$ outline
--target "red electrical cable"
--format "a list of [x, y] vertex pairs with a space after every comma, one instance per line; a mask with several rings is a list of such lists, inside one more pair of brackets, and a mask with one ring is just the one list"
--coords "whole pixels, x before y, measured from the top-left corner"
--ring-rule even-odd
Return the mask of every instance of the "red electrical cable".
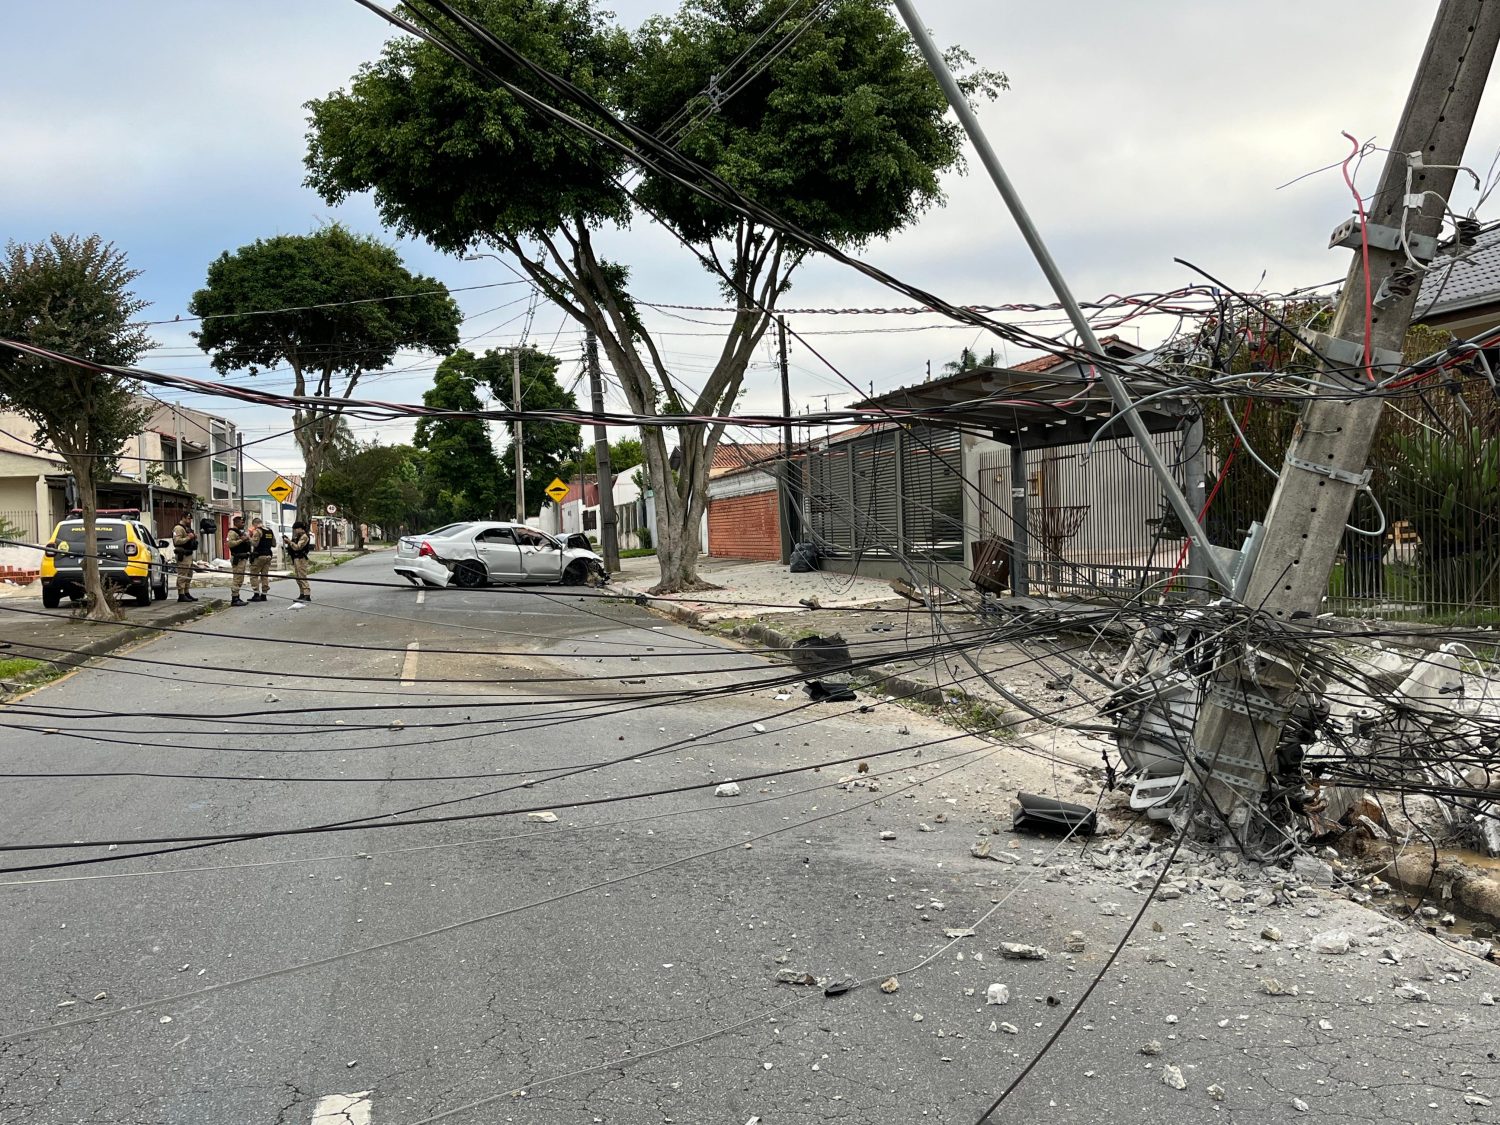
[[1365, 323], [1363, 359], [1368, 381], [1375, 382], [1375, 375], [1371, 367], [1373, 324], [1373, 294], [1371, 290], [1371, 277], [1367, 231], [1367, 218], [1362, 199], [1349, 172], [1349, 165], [1362, 152], [1360, 142], [1347, 132], [1341, 133], [1354, 147], [1350, 155], [1341, 165], [1344, 180], [1355, 200], [1360, 223], [1361, 250], [1365, 289]]

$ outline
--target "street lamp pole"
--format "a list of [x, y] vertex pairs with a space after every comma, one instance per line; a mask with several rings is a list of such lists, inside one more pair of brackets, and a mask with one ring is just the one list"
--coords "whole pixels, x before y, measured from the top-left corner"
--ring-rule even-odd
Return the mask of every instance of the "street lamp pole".
[[[526, 517], [526, 508], [524, 484], [523, 428], [521, 420], [518, 415], [513, 422], [513, 435], [516, 521], [524, 524]], [[512, 409], [519, 415], [522, 402], [520, 351], [519, 346], [512, 350]]]

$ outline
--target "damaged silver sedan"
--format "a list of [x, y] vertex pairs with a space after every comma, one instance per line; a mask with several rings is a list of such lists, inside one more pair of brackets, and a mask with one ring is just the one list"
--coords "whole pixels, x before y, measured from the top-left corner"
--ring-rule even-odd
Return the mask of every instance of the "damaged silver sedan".
[[393, 566], [396, 574], [419, 586], [473, 588], [493, 584], [540, 583], [599, 586], [610, 579], [601, 557], [586, 546], [586, 536], [571, 536], [566, 542], [522, 523], [492, 521], [475, 521], [447, 525], [421, 535], [404, 536], [399, 540]]

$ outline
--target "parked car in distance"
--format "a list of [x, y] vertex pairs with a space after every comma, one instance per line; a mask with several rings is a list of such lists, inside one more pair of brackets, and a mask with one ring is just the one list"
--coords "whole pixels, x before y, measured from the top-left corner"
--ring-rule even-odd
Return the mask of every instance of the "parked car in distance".
[[393, 565], [395, 573], [413, 583], [436, 587], [452, 585], [467, 588], [495, 584], [548, 583], [601, 585], [609, 579], [601, 557], [591, 550], [571, 546], [549, 534], [523, 524], [498, 521], [472, 521], [447, 525], [421, 535], [404, 536], [399, 540]]
[[45, 547], [39, 574], [44, 608], [57, 608], [65, 596], [76, 602], [84, 599], [83, 557], [91, 553], [98, 556], [101, 576], [106, 586], [123, 590], [144, 606], [167, 597], [167, 557], [164, 547], [170, 541], [157, 539], [139, 519], [128, 516], [102, 516], [96, 519], [94, 547], [90, 549], [84, 539], [84, 525], [81, 516], [71, 516], [58, 523]]

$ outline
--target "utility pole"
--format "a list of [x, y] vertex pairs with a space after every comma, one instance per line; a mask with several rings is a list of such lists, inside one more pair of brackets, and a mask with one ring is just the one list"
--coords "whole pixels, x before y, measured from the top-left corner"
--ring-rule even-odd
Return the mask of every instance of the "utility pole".
[[520, 350], [519, 346], [512, 349], [512, 409], [518, 415], [513, 422], [515, 521], [524, 524], [526, 517], [524, 482], [523, 427], [519, 414], [522, 408]]
[[1241, 840], [1251, 806], [1267, 793], [1281, 734], [1301, 678], [1303, 660], [1298, 644], [1278, 642], [1318, 615], [1355, 495], [1368, 480], [1367, 458], [1385, 401], [1370, 383], [1397, 369], [1421, 278], [1408, 264], [1407, 251], [1422, 262], [1433, 258], [1444, 204], [1450, 194], [1500, 36], [1500, 4], [1483, 0], [1444, 0], [1437, 14], [1380, 181], [1361, 226], [1357, 217], [1336, 230], [1331, 245], [1354, 247], [1355, 253], [1329, 333], [1304, 333], [1309, 348], [1323, 358], [1318, 376], [1328, 392], [1309, 398], [1294, 433], [1267, 513], [1256, 560], [1238, 600], [1261, 614], [1260, 641], [1226, 654], [1201, 708], [1193, 740], [1199, 761], [1210, 771], [1202, 789]]
[[590, 382], [592, 412], [597, 420], [593, 425], [599, 500], [601, 546], [606, 570], [612, 573], [620, 571], [620, 564], [616, 514], [613, 499], [613, 479], [607, 429], [598, 419], [604, 413], [604, 395], [598, 353], [597, 337], [593, 329], [589, 328], [586, 333], [586, 356]]
[[781, 564], [790, 564], [793, 546], [800, 538], [800, 498], [795, 475], [795, 467], [792, 460], [793, 444], [786, 323], [784, 317], [778, 317], [779, 365], [784, 423], [782, 438], [781, 481], [782, 520], [781, 525]]

